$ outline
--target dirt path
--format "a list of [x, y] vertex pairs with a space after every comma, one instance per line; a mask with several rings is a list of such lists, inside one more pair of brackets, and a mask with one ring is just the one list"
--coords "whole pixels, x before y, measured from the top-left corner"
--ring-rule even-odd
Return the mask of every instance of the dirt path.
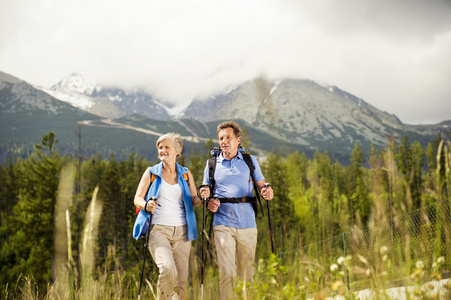
[[[155, 136], [160, 136], [165, 133], [162, 133], [146, 129], [116, 122], [111, 119], [102, 119], [100, 120], [85, 120], [77, 122], [79, 125], [83, 125], [97, 127], [105, 127], [112, 128], [110, 127], [125, 129], [132, 130], [136, 131]], [[181, 136], [184, 140], [197, 143], [204, 142], [208, 141], [208, 138], [201, 138], [180, 120], [175, 120], [180, 124], [189, 132], [193, 135], [191, 136]], [[98, 124], [99, 121], [105, 125]]]

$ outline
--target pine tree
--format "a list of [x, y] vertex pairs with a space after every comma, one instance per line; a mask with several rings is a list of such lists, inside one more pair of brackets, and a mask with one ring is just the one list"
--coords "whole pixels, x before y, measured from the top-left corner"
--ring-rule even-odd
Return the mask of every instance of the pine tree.
[[251, 148], [251, 143], [250, 138], [248, 134], [246, 126], [243, 126], [241, 132], [241, 146], [245, 148], [246, 152], [250, 154], [253, 154]]
[[356, 221], [360, 219], [364, 225], [366, 223], [370, 215], [370, 211], [371, 203], [369, 202], [368, 193], [367, 187], [366, 187], [363, 169], [363, 163], [365, 162], [364, 155], [358, 143], [355, 143], [355, 146], [351, 154], [351, 165], [347, 168], [349, 169], [348, 176], [351, 209], [352, 219], [352, 224], [355, 224]]
[[[273, 216], [272, 220], [274, 229], [278, 238], [276, 241], [280, 251], [284, 251], [285, 244], [285, 239], [290, 236], [291, 228], [295, 221], [294, 207], [288, 196], [287, 167], [278, 154], [270, 154], [262, 165], [262, 170], [265, 175], [265, 182], [270, 183], [274, 193], [274, 197], [270, 204], [272, 210]], [[267, 205], [266, 203], [262, 203], [263, 205]]]
[[210, 138], [205, 144], [204, 147], [204, 151], [199, 151], [195, 153], [191, 150], [191, 155], [189, 158], [189, 162], [188, 167], [192, 174], [196, 185], [202, 184], [204, 172], [206, 165], [206, 161], [211, 157], [210, 152], [210, 151], [214, 146], [213, 142]]
[[10, 244], [14, 252], [14, 258], [10, 265], [9, 274], [14, 281], [20, 274], [33, 276], [40, 288], [44, 289], [47, 283], [51, 282], [53, 249], [54, 213], [56, 196], [59, 180], [59, 175], [65, 159], [59, 157], [59, 153], [53, 149], [56, 142], [54, 133], [50, 132], [43, 137], [40, 145], [36, 145], [34, 154], [26, 159], [22, 165], [20, 174], [21, 182], [21, 187], [19, 195], [19, 201], [13, 210], [13, 223], [14, 233], [11, 237]]
[[123, 239], [127, 239], [126, 230], [128, 228], [126, 202], [122, 193], [118, 169], [118, 165], [114, 155], [112, 154], [104, 174], [100, 182], [99, 187], [98, 199], [102, 202], [102, 212], [99, 224], [98, 238], [99, 252], [99, 259], [98, 263], [110, 269], [117, 271], [119, 267], [118, 261], [116, 260], [121, 250], [119, 245], [123, 245]]

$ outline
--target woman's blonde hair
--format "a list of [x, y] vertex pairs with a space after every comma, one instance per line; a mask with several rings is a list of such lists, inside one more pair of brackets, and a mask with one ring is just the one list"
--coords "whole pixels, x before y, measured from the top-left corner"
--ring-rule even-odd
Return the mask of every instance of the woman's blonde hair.
[[166, 133], [158, 138], [158, 139], [156, 143], [157, 150], [158, 148], [160, 143], [165, 140], [170, 140], [177, 152], [178, 152], [177, 157], [181, 156], [183, 149], [183, 141], [181, 135], [177, 133]]

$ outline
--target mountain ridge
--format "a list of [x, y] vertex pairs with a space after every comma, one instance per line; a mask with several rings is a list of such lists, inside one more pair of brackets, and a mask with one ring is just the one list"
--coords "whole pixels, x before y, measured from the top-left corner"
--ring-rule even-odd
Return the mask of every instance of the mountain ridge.
[[[10, 75], [0, 72], [0, 103], [2, 120], [1, 153], [12, 140], [25, 143], [34, 138], [34, 143], [38, 143], [41, 136], [56, 127], [62, 142], [68, 148], [76, 148], [74, 128], [94, 134], [90, 142], [94, 152], [96, 147], [107, 153], [112, 150], [123, 155], [135, 148], [146, 154], [140, 140], [155, 140], [159, 134], [171, 131], [180, 132], [193, 149], [199, 149], [206, 140], [215, 138], [216, 127], [219, 122], [232, 119], [237, 120], [248, 129], [255, 151], [262, 153], [267, 152], [289, 153], [296, 150], [311, 154], [316, 150], [334, 153], [339, 157], [348, 154], [357, 141], [366, 152], [372, 143], [378, 148], [385, 147], [390, 136], [400, 137], [404, 135], [425, 145], [440, 133], [449, 136], [450, 120], [433, 125], [404, 125], [395, 115], [383, 112], [361, 99], [335, 86], [321, 85], [310, 80], [292, 79], [270, 80], [259, 78], [244, 83], [226, 92], [204, 99], [193, 100], [177, 119], [168, 114], [169, 107], [163, 101], [141, 91], [127, 92], [117, 88], [108, 88], [85, 83], [78, 73], [71, 76], [79, 81], [62, 81], [50, 89], [38, 88]], [[66, 100], [55, 97], [55, 93], [61, 93], [60, 97]], [[83, 105], [94, 100], [94, 105]]]

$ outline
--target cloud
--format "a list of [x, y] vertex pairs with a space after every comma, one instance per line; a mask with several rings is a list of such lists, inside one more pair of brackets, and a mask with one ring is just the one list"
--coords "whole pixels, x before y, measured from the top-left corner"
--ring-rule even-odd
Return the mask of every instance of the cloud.
[[306, 78], [335, 85], [365, 100], [378, 108], [398, 115], [403, 122], [412, 123], [434, 122], [450, 118], [451, 108], [448, 103], [451, 92], [446, 80], [451, 74], [451, 66], [448, 58], [451, 48], [451, 4], [448, 0], [416, 1], [364, 1], [352, 0], [341, 2], [331, 0], [309, 1], [154, 1], [85, 0], [73, 1], [50, 0], [20, 0], [0, 2], [0, 69], [33, 83], [49, 87], [74, 71], [85, 71], [93, 80], [126, 88], [140, 87], [148, 90], [156, 96], [175, 103], [186, 103], [195, 97], [202, 98], [263, 74], [270, 78], [285, 77]]

